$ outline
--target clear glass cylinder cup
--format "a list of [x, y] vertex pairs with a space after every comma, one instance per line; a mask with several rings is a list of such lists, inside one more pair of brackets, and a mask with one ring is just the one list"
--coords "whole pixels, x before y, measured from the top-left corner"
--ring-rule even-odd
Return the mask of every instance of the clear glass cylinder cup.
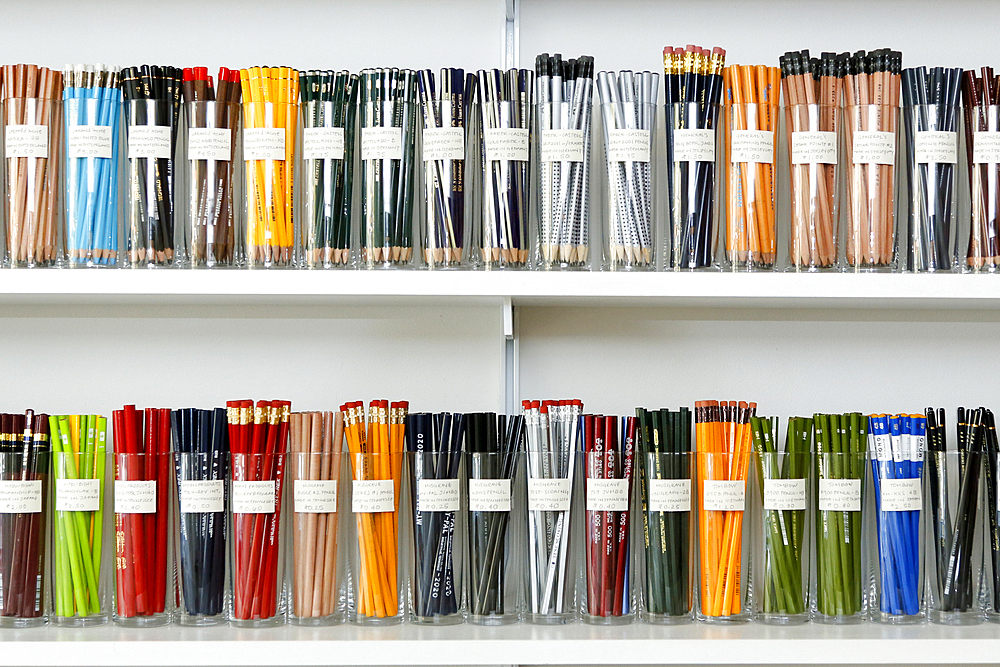
[[232, 538], [231, 592], [232, 602], [231, 625], [238, 627], [267, 627], [284, 624], [286, 612], [283, 535], [281, 520], [285, 454], [231, 454], [230, 487]]
[[74, 454], [52, 453], [55, 488], [55, 507], [52, 564], [53, 623], [60, 626], [85, 627], [105, 624], [107, 620], [105, 559], [108, 551], [105, 547], [110, 533], [109, 526], [105, 521], [105, 482], [106, 458], [101, 450], [101, 454], [87, 453]]
[[114, 467], [115, 584], [112, 617], [116, 624], [133, 627], [149, 627], [168, 624], [171, 619], [175, 600], [172, 577], [167, 574], [173, 571], [169, 543], [171, 471], [173, 457], [169, 454], [132, 454], [114, 453]]
[[174, 503], [177, 513], [173, 543], [175, 583], [177, 604], [174, 621], [183, 626], [206, 626], [223, 624], [228, 621], [229, 589], [228, 512], [229, 508], [229, 453], [222, 450], [208, 453], [172, 453], [175, 478]]
[[695, 532], [693, 521], [692, 480], [694, 472], [694, 456], [691, 452], [668, 453], [647, 452], [639, 457], [639, 500], [642, 512], [642, 524], [639, 528], [643, 539], [642, 549], [637, 549], [636, 585], [640, 618], [647, 623], [669, 625], [689, 623], [694, 618]]
[[402, 622], [404, 615], [400, 595], [408, 567], [405, 552], [401, 547], [399, 517], [402, 467], [404, 454], [349, 454], [353, 480], [350, 485], [350, 499], [353, 521], [348, 522], [349, 530], [346, 538], [350, 545], [350, 581], [347, 604], [348, 619], [356, 625], [394, 625]]
[[846, 198], [845, 226], [842, 236], [845, 246], [845, 270], [857, 272], [870, 271], [894, 271], [897, 267], [897, 247], [895, 206], [899, 108], [893, 105], [879, 104], [847, 105], [844, 110], [847, 149]]
[[757, 496], [761, 501], [754, 524], [754, 552], [751, 559], [754, 569], [754, 587], [755, 621], [774, 625], [789, 625], [805, 623], [809, 619], [810, 599], [810, 502], [812, 462], [808, 453], [771, 452], [754, 454], [753, 463], [757, 469]]
[[519, 598], [520, 586], [520, 566], [522, 562], [524, 545], [522, 530], [525, 509], [523, 501], [526, 491], [523, 453], [502, 454], [465, 452], [465, 468], [468, 485], [467, 525], [468, 539], [466, 592], [467, 602], [467, 622], [479, 625], [504, 625], [518, 622], [521, 609]]
[[482, 203], [480, 224], [476, 226], [473, 252], [477, 267], [488, 270], [526, 268], [530, 256], [528, 226], [530, 191], [530, 166], [531, 142], [528, 121], [520, 118], [522, 111], [517, 103], [509, 101], [493, 101], [488, 105], [492, 111], [485, 112], [482, 124], [480, 155]]
[[525, 620], [535, 624], [565, 624], [576, 620], [577, 587], [582, 581], [583, 560], [579, 549], [584, 529], [580, 478], [583, 474], [582, 464], [583, 454], [573, 449], [561, 452], [530, 450], [526, 451], [527, 467], [527, 565], [524, 569]]
[[749, 453], [738, 455], [723, 453], [697, 452], [697, 484], [699, 555], [699, 579], [697, 617], [700, 622], [717, 623], [747, 622], [751, 618], [752, 600], [750, 593], [751, 543], [747, 509], [747, 476], [751, 462]]
[[956, 105], [924, 105], [903, 106], [902, 111], [906, 141], [906, 181], [908, 186], [907, 211], [907, 230], [902, 242], [906, 244], [906, 270], [913, 272], [929, 272], [952, 271], [957, 245], [956, 213], [957, 209], [958, 143], [958, 131], [960, 123], [960, 108]]
[[728, 270], [774, 270], [777, 253], [776, 230], [776, 166], [775, 153], [778, 123], [778, 105], [763, 103], [726, 104], [726, 121], [725, 140], [726, 144], [725, 177], [726, 196], [725, 217], [726, 231], [721, 265]]
[[719, 105], [692, 102], [666, 104], [667, 193], [669, 215], [667, 233], [663, 241], [668, 270], [697, 270], [712, 269], [719, 233], [715, 208], [717, 180], [716, 161], [718, 156], [717, 143], [719, 132]]
[[866, 575], [863, 559], [862, 543], [865, 539], [864, 502], [866, 477], [866, 456], [863, 452], [853, 453], [817, 452], [814, 456], [814, 476], [816, 481], [812, 497], [815, 509], [815, 542], [816, 564], [812, 577], [811, 621], [828, 624], [857, 624], [865, 621], [868, 617]]
[[[423, 205], [420, 226], [423, 245], [423, 265], [430, 269], [461, 268], [468, 263], [470, 239], [466, 222], [471, 216], [474, 199], [466, 196], [466, 131], [464, 127], [453, 127], [449, 124], [442, 127], [421, 127], [421, 149], [420, 181], [423, 194]], [[449, 99], [429, 100], [435, 117], [443, 123], [455, 115], [451, 107], [460, 107], [461, 103], [455, 104]]]
[[536, 147], [537, 165], [535, 169], [538, 189], [536, 265], [545, 270], [590, 268], [590, 186], [592, 109], [591, 96], [592, 80], [580, 79], [586, 87], [579, 103], [574, 106], [573, 102], [540, 103], [535, 106], [539, 127], [539, 140]]
[[925, 569], [927, 614], [929, 622], [948, 625], [969, 625], [984, 621], [984, 602], [987, 598], [985, 586], [990, 575], [988, 568], [984, 570], [985, 537], [990, 514], [995, 525], [997, 504], [988, 505], [986, 491], [989, 485], [988, 454], [972, 447], [968, 452], [928, 450], [925, 455], [924, 488], [924, 510], [927, 516], [925, 543], [927, 563]]
[[240, 115], [240, 104], [211, 101], [197, 101], [185, 103], [187, 135], [185, 144], [187, 180], [187, 216], [182, 243], [177, 244], [185, 250], [181, 260], [186, 267], [197, 268], [235, 267], [242, 264], [244, 257], [244, 235], [241, 228], [234, 199], [237, 175], [236, 149]]
[[303, 122], [302, 175], [304, 182], [300, 197], [302, 208], [302, 266], [313, 269], [348, 268], [354, 266], [351, 219], [352, 214], [354, 138], [354, 107], [332, 101], [313, 100], [302, 103]]
[[26, 456], [24, 452], [0, 452], [0, 628], [23, 628], [45, 625], [52, 610], [49, 598], [49, 578], [45, 575], [49, 554], [49, 533], [47, 523], [49, 498], [47, 493], [51, 459], [49, 451], [30, 451]]
[[280, 268], [293, 266], [297, 260], [295, 256], [296, 238], [299, 231], [295, 221], [295, 176], [297, 127], [299, 112], [297, 102], [260, 102], [244, 101], [242, 105], [243, 115], [243, 156], [245, 171], [244, 215], [245, 223], [245, 264], [247, 268]]
[[288, 454], [293, 491], [292, 524], [292, 556], [289, 617], [292, 624], [316, 626], [337, 624], [343, 621], [346, 600], [344, 560], [340, 556], [339, 522], [341, 493], [341, 453], [334, 452], [294, 453]]
[[65, 169], [64, 173], [65, 201], [64, 234], [68, 267], [118, 267], [122, 200], [119, 184], [122, 168], [120, 137], [121, 92], [117, 89], [98, 88], [92, 89], [99, 97], [70, 96], [83, 89], [68, 88], [64, 91], [63, 110], [66, 136]]
[[842, 174], [838, 158], [842, 139], [842, 108], [834, 104], [793, 104], [785, 107], [790, 185], [790, 198], [789, 271], [812, 272], [836, 269], [839, 261], [839, 242], [838, 231]]
[[994, 452], [989, 452], [985, 455], [986, 469], [984, 473], [985, 485], [985, 502], [982, 506], [985, 516], [984, 557], [987, 561], [983, 568], [983, 582], [985, 602], [985, 616], [988, 621], [1000, 624], [1000, 455]]
[[969, 219], [968, 241], [964, 248], [956, 242], [956, 255], [964, 250], [965, 256], [956, 258], [956, 263], [964, 272], [977, 273], [995, 273], [1000, 270], [1000, 158], [993, 147], [1000, 130], [1000, 105], [979, 105], [965, 108], [966, 127], [972, 129], [972, 135], [965, 137], [967, 146], [971, 146], [971, 157], [968, 168], [971, 191], [971, 215]]
[[51, 99], [27, 98], [3, 98], [3, 114], [5, 169], [4, 177], [6, 213], [4, 220], [6, 245], [5, 266], [13, 268], [54, 266], [62, 261], [64, 250], [61, 231], [60, 181], [62, 148], [62, 135], [61, 102]]
[[124, 260], [126, 266], [134, 268], [171, 267], [179, 258], [175, 253], [175, 163], [178, 120], [174, 114], [174, 101], [167, 99], [133, 99], [125, 102], [128, 185], [125, 224], [125, 239], [127, 251]]

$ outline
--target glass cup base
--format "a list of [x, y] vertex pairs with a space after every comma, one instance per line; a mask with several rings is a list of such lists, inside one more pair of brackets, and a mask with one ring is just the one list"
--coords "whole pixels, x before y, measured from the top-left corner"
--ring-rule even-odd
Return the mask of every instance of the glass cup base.
[[464, 623], [464, 619], [463, 615], [459, 613], [454, 614], [427, 616], [419, 616], [414, 613], [411, 617], [411, 623], [416, 625], [437, 626], [445, 626], [456, 625]]
[[220, 614], [211, 616], [180, 614], [175, 619], [175, 623], [182, 626], [191, 627], [208, 627], [226, 624], [227, 620], [224, 614]]
[[158, 614], [128, 617], [115, 616], [113, 620], [114, 624], [121, 627], [130, 627], [137, 628], [156, 627], [166, 625], [170, 623], [170, 615], [165, 613], [158, 613]]
[[633, 623], [634, 617], [632, 614], [622, 615], [596, 616], [583, 613], [582, 618], [583, 622], [590, 625], [609, 626], [619, 626]]
[[646, 612], [641, 612], [639, 615], [640, 619], [645, 623], [657, 625], [678, 625], [693, 623], [693, 614], [689, 613], [682, 615], [674, 615]]
[[336, 625], [344, 622], [344, 615], [339, 613], [316, 617], [307, 617], [293, 616], [289, 617], [289, 624], [298, 626], [309, 627], [316, 627]]
[[540, 613], [525, 613], [524, 620], [529, 623], [539, 625], [561, 625], [571, 623], [574, 619], [574, 614], [563, 612], [559, 613], [544, 614]]
[[899, 615], [877, 611], [872, 613], [871, 621], [889, 625], [909, 625], [918, 624], [924, 622], [925, 618], [923, 612], [911, 615]]
[[927, 613], [927, 620], [932, 623], [941, 625], [960, 626], [981, 624], [984, 620], [983, 614], [977, 611], [969, 611], [959, 612], [957, 611], [949, 612], [930, 609]]
[[988, 609], [986, 613], [986, 621], [993, 623], [1000, 623], [1000, 612], [995, 611]]
[[230, 624], [232, 627], [247, 628], [263, 628], [280, 626], [285, 624], [285, 619], [283, 615], [276, 614], [268, 618], [252, 619], [242, 619], [230, 618]]
[[0, 616], [0, 628], [6, 628], [19, 629], [37, 627], [45, 625], [49, 620], [44, 616], [32, 617], [20, 617]]
[[850, 615], [827, 615], [818, 613], [813, 615], [810, 620], [814, 623], [832, 625], [852, 625], [864, 623], [867, 619], [865, 614], [861, 613]]
[[465, 621], [470, 624], [485, 626], [497, 626], [515, 624], [519, 620], [517, 614], [488, 614], [484, 615], [468, 614]]
[[761, 612], [757, 614], [754, 620], [764, 625], [785, 626], [799, 625], [807, 622], [809, 618], [808, 613], [791, 614], [782, 614]]
[[390, 617], [374, 617], [356, 614], [352, 614], [349, 621], [353, 624], [363, 626], [390, 626], [402, 623], [402, 616], [398, 614]]
[[107, 624], [109, 618], [104, 614], [87, 616], [74, 616], [70, 617], [54, 616], [52, 620], [53, 625], [64, 627], [74, 627], [78, 628], [99, 626]]
[[699, 615], [698, 618], [699, 622], [710, 624], [726, 625], [746, 623], [750, 621], [750, 615], [746, 613], [724, 616], [711, 616]]

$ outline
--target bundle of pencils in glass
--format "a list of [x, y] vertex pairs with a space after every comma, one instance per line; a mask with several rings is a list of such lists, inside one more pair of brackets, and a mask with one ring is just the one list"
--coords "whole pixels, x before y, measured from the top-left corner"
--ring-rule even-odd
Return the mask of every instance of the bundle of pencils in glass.
[[86, 626], [106, 623], [102, 558], [104, 538], [103, 516], [106, 461], [106, 418], [96, 415], [54, 415], [48, 418], [53, 457], [55, 481], [54, 579], [55, 623], [62, 625]]
[[412, 236], [417, 98], [416, 74], [411, 69], [378, 69], [362, 70], [358, 98], [361, 135], [361, 196], [362, 200], [361, 227], [362, 264], [367, 268], [385, 267], [408, 264], [412, 257], [413, 243]]
[[402, 619], [399, 603], [399, 505], [401, 474], [406, 434], [408, 402], [370, 401], [367, 413], [362, 401], [349, 403], [340, 406], [345, 415], [345, 434], [350, 454], [352, 475], [352, 511], [356, 518], [357, 547], [352, 553], [353, 588], [348, 601], [352, 622], [364, 624], [399, 623]]
[[169, 456], [171, 419], [169, 409], [147, 409], [140, 411], [133, 405], [128, 405], [112, 413], [114, 438], [115, 504], [115, 621], [122, 624], [148, 626], [168, 623], [173, 600], [168, 589], [168, 541], [170, 460]]
[[963, 270], [973, 272], [996, 272], [1000, 267], [1000, 162], [1000, 154], [995, 144], [989, 141], [1000, 129], [1000, 115], [997, 111], [1000, 104], [1000, 78], [995, 75], [992, 67], [981, 67], [981, 76], [977, 77], [973, 69], [962, 72], [961, 91], [964, 119], [967, 166], [972, 199], [971, 224]]
[[529, 259], [528, 223], [528, 209], [530, 186], [530, 133], [534, 103], [534, 73], [525, 69], [498, 70], [478, 70], [477, 76], [482, 202], [482, 223], [477, 232], [480, 261], [484, 268], [522, 268]]
[[125, 99], [128, 157], [128, 197], [125, 240], [127, 249], [126, 262], [130, 267], [171, 265], [174, 260], [175, 203], [174, 198], [174, 163], [182, 97], [182, 70], [172, 66], [144, 66], [124, 68], [121, 74], [121, 86]]
[[726, 211], [725, 264], [732, 269], [773, 269], [776, 257], [775, 194], [775, 148], [778, 123], [778, 106], [780, 69], [772, 67], [731, 65], [724, 70], [726, 117]]
[[612, 72], [598, 72], [597, 86], [601, 102], [607, 181], [608, 233], [605, 266], [610, 269], [653, 268], [656, 257], [652, 203], [651, 158], [659, 76], [655, 73], [622, 71], [616, 74]]
[[45, 568], [48, 534], [46, 530], [47, 482], [50, 462], [49, 417], [29, 410], [22, 414], [0, 414], [0, 483], [4, 488], [4, 501], [0, 503], [0, 627], [27, 627], [45, 624], [48, 607], [48, 589]]
[[329, 268], [347, 266], [351, 261], [351, 206], [353, 190], [353, 163], [357, 112], [358, 76], [347, 71], [299, 71], [301, 101], [303, 109], [302, 155], [306, 183], [303, 195], [304, 220], [301, 241], [304, 251], [303, 265], [308, 268]]
[[536, 56], [535, 69], [537, 115], [540, 132], [539, 201], [539, 265], [546, 269], [580, 267], [586, 266], [589, 260], [590, 166], [594, 58], [586, 55], [564, 61], [560, 54]]
[[186, 264], [192, 267], [206, 267], [233, 266], [242, 260], [242, 236], [237, 231], [233, 197], [236, 138], [240, 117], [239, 107], [241, 92], [239, 71], [220, 67], [217, 89], [206, 67], [183, 69], [182, 89], [188, 129], [187, 144], [188, 199], [187, 224], [185, 234]]
[[299, 71], [286, 67], [253, 67], [240, 70], [243, 113], [243, 154], [246, 176], [245, 210], [246, 216], [246, 263], [249, 268], [291, 266], [294, 261], [295, 226], [294, 177], [299, 95]]
[[119, 70], [101, 65], [67, 65], [63, 72], [63, 113], [66, 134], [65, 209], [66, 241], [69, 266], [116, 266], [118, 261], [119, 223], [119, 130], [122, 96], [119, 87]]
[[12, 267], [51, 266], [61, 259], [61, 248], [58, 241], [58, 214], [59, 206], [58, 179], [62, 154], [62, 112], [59, 102], [63, 94], [62, 73], [34, 65], [3, 65], [2, 72], [3, 122], [5, 130], [6, 264]]
[[748, 543], [743, 532], [747, 472], [751, 453], [752, 431], [750, 420], [756, 413], [756, 403], [715, 401], [697, 401], [695, 411], [696, 447], [698, 455], [697, 480], [699, 504], [700, 602], [699, 619], [709, 621], [746, 620], [747, 568], [743, 565]]
[[689, 45], [685, 48], [665, 47], [663, 53], [665, 77], [667, 180], [669, 204], [669, 268], [676, 270], [708, 268], [712, 266], [718, 232], [714, 223], [716, 138], [719, 106], [723, 90], [723, 75], [726, 51], [716, 46], [711, 52], [698, 46]]

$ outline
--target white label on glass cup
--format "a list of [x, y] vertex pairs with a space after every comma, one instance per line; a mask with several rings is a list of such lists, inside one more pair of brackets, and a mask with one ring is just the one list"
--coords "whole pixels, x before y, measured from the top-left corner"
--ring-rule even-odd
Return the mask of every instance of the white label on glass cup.
[[793, 165], [806, 164], [837, 164], [837, 132], [825, 131], [794, 131], [791, 136], [792, 140], [791, 161]]
[[586, 502], [586, 510], [591, 511], [621, 512], [628, 510], [628, 479], [587, 479]]
[[612, 162], [650, 162], [650, 131], [642, 129], [609, 129], [607, 140], [607, 159]]
[[115, 512], [122, 514], [148, 514], [155, 513], [157, 508], [156, 487], [156, 480], [143, 480], [125, 481], [115, 480], [114, 485], [114, 498]]
[[274, 512], [276, 505], [275, 480], [262, 480], [260, 481], [234, 481], [232, 492], [232, 511], [236, 514], [265, 514]]
[[48, 126], [42, 125], [7, 125], [5, 132], [5, 152], [7, 158], [48, 158], [49, 141], [48, 132]]
[[402, 129], [398, 127], [362, 127], [361, 156], [362, 160], [389, 159], [402, 160]]
[[511, 479], [469, 479], [469, 510], [475, 512], [511, 512]]
[[97, 479], [56, 479], [56, 511], [100, 511], [100, 500], [101, 482]]
[[691, 479], [650, 479], [648, 507], [650, 512], [685, 512], [691, 510]]
[[70, 125], [67, 131], [67, 158], [103, 158], [108, 159], [112, 157], [112, 130], [111, 126], [91, 125]]
[[309, 127], [303, 129], [303, 145], [302, 156], [304, 160], [324, 159], [343, 160], [345, 149], [345, 129], [341, 127]]
[[819, 511], [826, 511], [856, 512], [861, 510], [861, 479], [819, 479], [818, 501]]
[[915, 163], [934, 163], [957, 164], [957, 132], [945, 131], [916, 131], [914, 140]]
[[422, 139], [422, 155], [424, 161], [449, 160], [463, 160], [465, 156], [464, 133], [464, 128], [458, 127], [424, 128]]
[[707, 511], [743, 511], [745, 506], [745, 481], [739, 480], [705, 480], [703, 488], [703, 509]]
[[906, 511], [920, 511], [922, 506], [921, 481], [918, 477], [911, 479], [884, 479], [880, 481], [881, 511], [887, 512]]
[[456, 479], [418, 479], [416, 506], [418, 512], [454, 512], [460, 510], [460, 481]]
[[38, 480], [12, 480], [8, 481], [0, 481], [0, 514], [23, 513], [40, 513], [42, 509], [42, 482]]
[[391, 512], [395, 510], [394, 485], [393, 480], [354, 480], [352, 490], [352, 513], [374, 513]]
[[335, 513], [337, 509], [337, 480], [294, 480], [293, 489], [294, 513]]
[[772, 164], [774, 160], [774, 133], [770, 131], [758, 130], [733, 130], [731, 136], [730, 163], [751, 163]]
[[211, 513], [224, 511], [224, 480], [182, 480], [180, 484], [180, 513]]
[[243, 139], [244, 161], [263, 160], [285, 160], [285, 128], [244, 128]]
[[561, 161], [582, 162], [584, 158], [584, 131], [577, 129], [543, 129], [541, 133], [541, 148], [540, 157], [542, 162], [557, 162]]
[[516, 161], [527, 161], [529, 157], [529, 133], [527, 128], [487, 128], [484, 133], [485, 152], [488, 160], [493, 161], [511, 160]]
[[569, 511], [570, 507], [571, 486], [569, 479], [562, 478], [554, 479], [532, 479], [528, 478], [528, 503], [530, 511]]
[[976, 164], [993, 164], [1000, 163], [1000, 132], [996, 131], [974, 131], [973, 148], [973, 162]]
[[764, 479], [763, 506], [764, 510], [806, 510], [806, 479]]
[[893, 165], [895, 161], [896, 138], [894, 132], [882, 131], [864, 131], [858, 130], [853, 133], [853, 144], [852, 161], [857, 164], [870, 164]]
[[129, 159], [142, 158], [163, 158], [168, 159], [172, 157], [171, 144], [171, 128], [166, 126], [144, 125], [136, 125], [128, 127], [128, 155]]
[[715, 158], [715, 131], [710, 129], [674, 129], [673, 134], [673, 158], [675, 162], [713, 162]]
[[231, 130], [224, 128], [190, 128], [188, 132], [188, 160], [204, 160], [229, 161], [232, 153], [231, 138]]

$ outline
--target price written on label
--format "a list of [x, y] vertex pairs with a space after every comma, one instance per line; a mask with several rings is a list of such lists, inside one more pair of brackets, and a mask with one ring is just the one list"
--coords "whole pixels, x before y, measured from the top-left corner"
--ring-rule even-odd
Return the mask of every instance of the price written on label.
[[673, 133], [673, 158], [675, 162], [711, 162], [715, 160], [715, 131], [710, 129], [675, 129]]
[[488, 160], [493, 161], [529, 161], [529, 134], [527, 128], [487, 128], [484, 133], [485, 152]]
[[454, 512], [460, 510], [460, 483], [458, 479], [422, 479], [418, 481], [417, 494], [417, 512]]
[[792, 150], [791, 161], [793, 165], [806, 164], [837, 164], [837, 133], [829, 131], [800, 131], [792, 133]]
[[121, 514], [148, 514], [155, 513], [157, 508], [156, 485], [156, 480], [137, 480], [133, 481], [114, 481], [114, 498], [115, 512]]
[[571, 491], [570, 480], [566, 479], [528, 479], [528, 503], [530, 511], [569, 511]]
[[628, 479], [587, 479], [586, 490], [586, 510], [591, 511], [621, 512], [628, 510]]
[[465, 155], [464, 134], [464, 129], [459, 127], [443, 127], [441, 128], [428, 128], [423, 130], [422, 143], [422, 155], [424, 161], [463, 160]]
[[764, 479], [763, 506], [765, 510], [806, 510], [806, 479]]
[[362, 127], [361, 156], [363, 160], [388, 159], [402, 160], [402, 129], [397, 127]]
[[110, 159], [113, 153], [112, 148], [112, 130], [111, 126], [89, 125], [70, 125], [67, 130], [67, 158], [99, 158]]
[[0, 514], [25, 513], [40, 513], [42, 509], [42, 482], [38, 480], [11, 480], [7, 481], [0, 481]]
[[609, 129], [607, 140], [607, 159], [612, 162], [649, 162], [651, 149], [650, 144], [650, 130], [634, 129]]
[[188, 160], [204, 160], [227, 161], [232, 160], [232, 141], [231, 130], [224, 128], [190, 128], [188, 132]]
[[344, 160], [345, 144], [345, 129], [338, 127], [312, 127], [303, 129], [303, 147], [302, 156], [304, 160], [323, 159]]
[[861, 511], [861, 479], [819, 479], [818, 501], [819, 511], [830, 511], [853, 512]]
[[183, 480], [180, 484], [180, 513], [211, 513], [224, 511], [224, 498], [225, 488], [223, 480]]
[[5, 131], [5, 152], [7, 158], [48, 158], [49, 142], [49, 127], [42, 125], [7, 125]]
[[511, 485], [509, 479], [469, 479], [469, 510], [475, 512], [511, 512]]
[[540, 157], [542, 162], [558, 162], [562, 161], [579, 162], [584, 162], [584, 130], [568, 129], [544, 129], [541, 133], [541, 148]]
[[137, 125], [128, 127], [128, 155], [130, 159], [143, 158], [161, 158], [168, 159], [172, 157], [171, 144], [171, 128], [164, 126]]
[[285, 128], [244, 128], [243, 137], [244, 161], [267, 160], [285, 160]]
[[995, 164], [1000, 163], [1000, 132], [996, 131], [978, 131], [974, 133], [973, 144], [973, 162], [976, 164]]
[[337, 480], [295, 480], [293, 486], [294, 513], [333, 513], [337, 511]]
[[703, 509], [707, 511], [743, 511], [745, 506], [745, 481], [739, 480], [705, 480], [703, 484]]
[[392, 480], [354, 480], [352, 488], [352, 513], [372, 513], [391, 512], [395, 510], [394, 484]]
[[691, 510], [691, 479], [650, 479], [648, 507], [650, 512], [685, 512]]
[[854, 131], [853, 136], [853, 142], [852, 161], [857, 164], [870, 164], [893, 165], [895, 161], [896, 138], [894, 132], [882, 131]]
[[916, 131], [914, 138], [915, 163], [928, 163], [957, 164], [957, 132], [939, 131]]
[[904, 511], [918, 511], [922, 508], [921, 479], [885, 479], [880, 481], [881, 511], [889, 512]]
[[735, 163], [749, 163], [770, 164], [774, 163], [774, 132], [762, 130], [733, 130], [731, 137], [730, 162]]
[[274, 480], [264, 480], [260, 481], [234, 481], [232, 489], [232, 510], [234, 514], [267, 514], [275, 512], [276, 502], [276, 484]]
[[56, 511], [99, 511], [101, 506], [101, 481], [96, 479], [56, 479]]

